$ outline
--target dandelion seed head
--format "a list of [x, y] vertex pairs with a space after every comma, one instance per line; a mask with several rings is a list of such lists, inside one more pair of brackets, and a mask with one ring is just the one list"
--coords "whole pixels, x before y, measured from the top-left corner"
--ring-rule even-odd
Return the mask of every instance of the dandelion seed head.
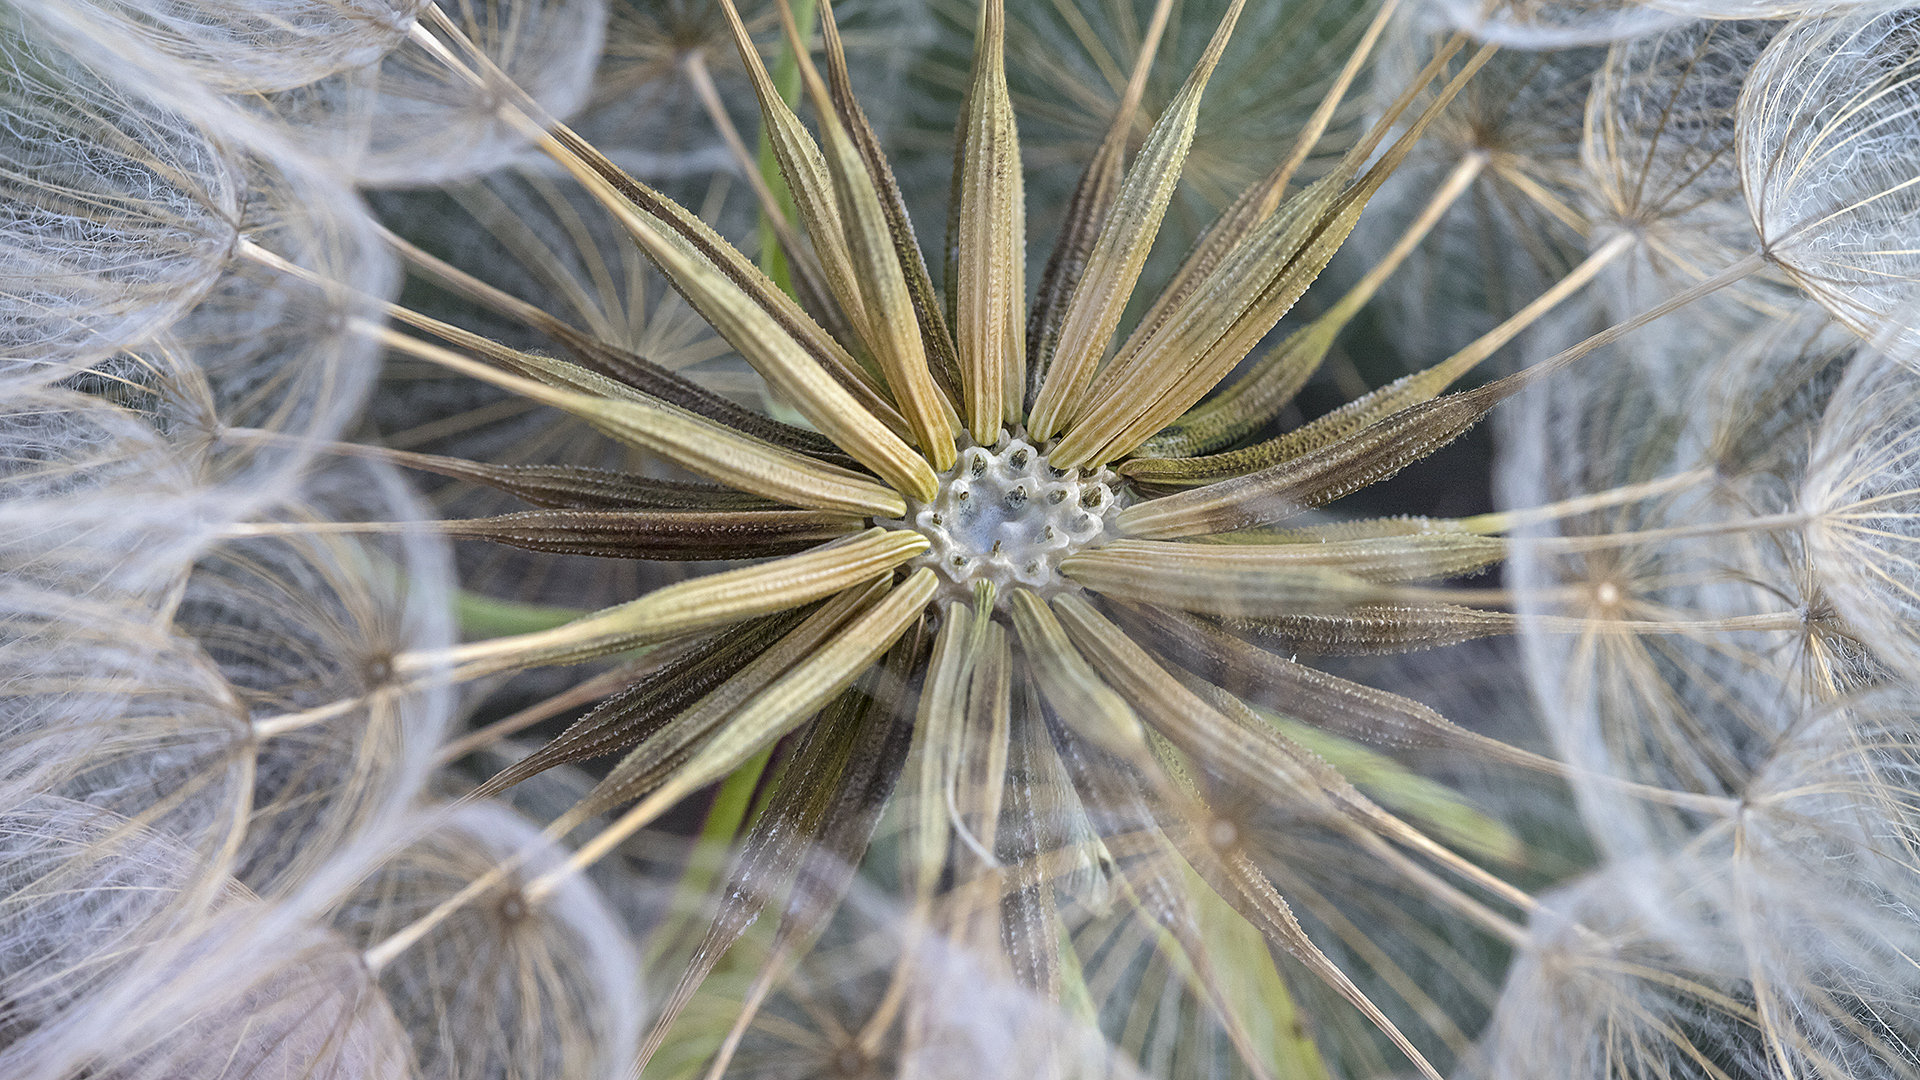
[[1920, 195], [1912, 179], [1920, 170], [1920, 140], [1914, 137], [1920, 112], [1919, 60], [1913, 48], [1914, 14], [1911, 10], [1802, 20], [1775, 36], [1751, 71], [1738, 108], [1739, 166], [1749, 209], [1768, 258], [1782, 268], [1805, 292], [1867, 340], [1883, 342], [1911, 362], [1920, 340], [1910, 315], [1920, 294], [1912, 238]]
[[36, 38], [18, 12], [0, 13], [0, 107], [8, 115], [10, 135], [0, 151], [6, 178], [0, 186], [0, 353], [10, 358], [3, 378], [10, 385], [50, 382], [146, 338], [170, 324], [212, 286], [236, 241], [243, 180], [228, 153], [195, 118], [168, 107]]
[[[1580, 170], [1584, 212], [1598, 241], [1617, 231], [1632, 235], [1635, 247], [1630, 259], [1608, 269], [1607, 303], [1614, 318], [1626, 318], [1754, 251], [1760, 243], [1745, 207], [1738, 169], [1736, 106], [1743, 80], [1774, 33], [1775, 24], [1756, 22], [1695, 23], [1612, 45], [1588, 98]], [[1701, 319], [1708, 304], [1720, 315], [1733, 299], [1776, 315], [1803, 301], [1779, 282], [1756, 276], [1694, 308], [1693, 318]], [[1725, 310], [1731, 333], [1758, 321], [1750, 314]]]
[[[1817, 310], [1763, 325], [1729, 346], [1711, 336], [1639, 344], [1633, 337], [1617, 363], [1576, 373], [1543, 391], [1521, 421], [1506, 474], [1512, 496], [1531, 504], [1669, 477], [1673, 489], [1655, 498], [1567, 517], [1537, 531], [1561, 539], [1619, 537], [1586, 550], [1551, 552], [1553, 540], [1519, 545], [1507, 568], [1530, 617], [1573, 623], [1523, 639], [1538, 700], [1564, 755], [1603, 775], [1637, 777], [1666, 788], [1737, 797], [1775, 742], [1819, 702], [1874, 679], [1851, 629], [1818, 613], [1833, 609], [1815, 556], [1801, 541], [1797, 489], [1806, 476], [1807, 457], [1858, 344]], [[1621, 860], [1683, 846], [1699, 825], [1688, 816], [1582, 782], [1583, 811], [1602, 846]], [[1721, 628], [1757, 614], [1766, 624], [1729, 642]], [[1672, 631], [1658, 636], [1619, 633], [1637, 621], [1666, 622]]]
[[[146, 989], [179, 996], [141, 1019], [148, 1027], [92, 1058], [111, 1062], [114, 1075], [153, 1080], [231, 1070], [258, 1075], [296, 1075], [323, 1080], [401, 1080], [413, 1074], [404, 1033], [355, 952], [335, 934], [307, 927], [270, 944], [253, 935], [227, 932], [223, 923], [244, 923], [249, 911], [228, 912], [184, 952], [193, 959], [187, 971], [171, 971], [149, 982]], [[222, 962], [212, 964], [193, 955], [204, 950]], [[109, 1021], [105, 1010], [90, 1019], [97, 1024]]]
[[564, 118], [579, 109], [588, 96], [607, 21], [607, 0], [517, 0], [485, 9], [457, 8], [454, 15], [479, 53], [460, 57], [472, 74], [462, 78], [411, 36], [373, 62], [278, 92], [265, 105], [309, 147], [358, 183], [374, 187], [411, 187], [473, 178], [501, 166], [526, 147], [527, 134], [502, 118], [501, 108], [522, 91], [550, 115]]
[[[180, 572], [161, 606], [108, 591], [80, 602], [10, 581], [5, 649], [10, 671], [39, 674], [7, 685], [0, 741], [0, 797], [17, 799], [38, 791], [89, 803], [170, 838], [212, 873], [277, 903], [324, 893], [377, 854], [397, 814], [420, 794], [451, 703], [432, 688], [384, 688], [354, 708], [325, 710], [344, 696], [367, 698], [363, 675], [368, 651], [450, 640], [439, 551], [399, 540], [305, 537], [226, 541]], [[354, 500], [363, 506], [384, 494], [407, 506], [404, 494], [351, 467]], [[309, 513], [330, 502], [315, 493]]]
[[[425, 1077], [452, 1078], [480, 1075], [560, 1075], [593, 1078], [622, 1076], [629, 1063], [643, 1010], [635, 961], [624, 929], [585, 878], [535, 900], [523, 893], [525, 882], [553, 862], [557, 853], [532, 825], [498, 804], [479, 804], [450, 810], [417, 842], [384, 860], [361, 885], [339, 903], [332, 924], [351, 941], [369, 948], [495, 869], [503, 859], [517, 859], [521, 868], [505, 876], [477, 903], [435, 930], [426, 941], [380, 968], [379, 982], [413, 1044], [413, 1057]], [[442, 978], [449, 970], [463, 973], [459, 980]]]
[[1680, 1068], [1702, 1056], [1752, 1071], [1897, 1077], [1909, 1068], [1916, 1011], [1906, 960], [1920, 931], [1915, 901], [1920, 882], [1911, 865], [1915, 801], [1911, 695], [1901, 688], [1883, 687], [1810, 708], [1755, 756], [1738, 813], [1706, 822], [1685, 850], [1613, 864], [1549, 898], [1506, 993], [1514, 996], [1487, 1044], [1492, 1075], [1523, 1075], [1555, 1054], [1582, 1075], [1642, 1074]]
[[[353, 321], [372, 315], [394, 283], [391, 257], [377, 248], [364, 207], [333, 172], [290, 151], [284, 141], [177, 71], [151, 51], [84, 41], [85, 13], [54, 4], [36, 14], [68, 18], [55, 49], [51, 32], [21, 44], [44, 51], [45, 63], [9, 67], [17, 89], [41, 88], [14, 112], [31, 125], [34, 112], [64, 100], [63, 124], [123, 125], [123, 131], [64, 137], [50, 129], [19, 142], [18, 208], [93, 205], [83, 215], [101, 229], [145, 206], [161, 234], [114, 241], [69, 237], [68, 255], [93, 260], [91, 312], [108, 318], [118, 302], [96, 291], [113, 284], [112, 259], [128, 256], [150, 285], [170, 280], [164, 301], [151, 296], [140, 319], [108, 334], [89, 329], [80, 353], [49, 346], [20, 353], [50, 361], [12, 369], [22, 383], [60, 380], [116, 406], [125, 429], [151, 428], [149, 438], [124, 443], [125, 459], [145, 458], [160, 483], [146, 490], [132, 477], [118, 513], [90, 517], [42, 500], [41, 537], [26, 539], [20, 563], [34, 547], [113, 588], [161, 596], [222, 524], [286, 496], [315, 448], [297, 439], [337, 436], [357, 409], [374, 373], [375, 350]], [[81, 279], [54, 263], [29, 258], [10, 287], [29, 292]], [[88, 475], [104, 490], [116, 482], [109, 454], [94, 450]], [[361, 285], [321, 290], [284, 272], [286, 268]], [[36, 469], [43, 475], [81, 475], [56, 457]], [[153, 98], [150, 102], [97, 75], [106, 69]], [[42, 316], [62, 317], [47, 295], [29, 305]], [[58, 147], [92, 147], [63, 165]], [[253, 429], [254, 441], [228, 439], [229, 428]], [[178, 246], [207, 240], [190, 259]]]
[[196, 851], [161, 832], [88, 803], [38, 794], [1, 814], [0, 926], [10, 959], [3, 975], [5, 1046], [0, 1055], [9, 1071], [24, 1077], [68, 1076], [90, 1069], [149, 1080], [235, 1068], [267, 1076], [284, 1071], [331, 1079], [405, 1077], [408, 1061], [403, 1037], [355, 954], [338, 938], [261, 904]]
[[1648, 5], [1616, 0], [1501, 0], [1492, 4], [1481, 0], [1444, 0], [1435, 6], [1447, 22], [1484, 40], [1520, 50], [1545, 50], [1605, 44], [1656, 33], [1683, 22], [1685, 17]]
[[[177, 585], [179, 569], [204, 539], [206, 524], [191, 519], [206, 498], [204, 460], [191, 444], [174, 440], [137, 412], [70, 389], [47, 388], [14, 392], [0, 409], [0, 424], [11, 450], [0, 472], [0, 538], [6, 574], [16, 583], [34, 581], [50, 586], [69, 574], [84, 573], [94, 584], [93, 594], [156, 598]], [[143, 491], [146, 498], [135, 501], [122, 494]]]
[[418, 0], [277, 0], [264, 4], [238, 0], [109, 0], [99, 4], [74, 5], [127, 39], [145, 45], [175, 61], [205, 84], [227, 92], [272, 92], [308, 84], [340, 70], [373, 64], [402, 41], [419, 8]]
[[1717, 980], [1699, 978], [1673, 946], [1645, 932], [1634, 896], [1621, 894], [1626, 881], [1672, 881], [1648, 866], [1629, 863], [1577, 879], [1546, 898], [1534, 921], [1531, 941], [1508, 976], [1495, 1022], [1468, 1074], [1517, 1080], [1544, 1070], [1571, 1077], [1598, 1079], [1626, 1075], [1699, 1076], [1698, 1059], [1707, 1055], [1745, 1071], [1764, 1075], [1764, 1053], [1755, 1044], [1752, 1014]]
[[1868, 352], [1850, 366], [1845, 380], [1835, 392], [1811, 447], [1811, 458], [1799, 496], [1810, 519], [1806, 530], [1807, 560], [1817, 584], [1863, 641], [1904, 672], [1920, 660], [1914, 630], [1920, 586], [1914, 568], [1916, 512], [1920, 512], [1920, 481], [1915, 469], [1920, 440], [1912, 409], [1920, 382], [1902, 363]]
[[[1495, 54], [1452, 107], [1439, 117], [1406, 166], [1389, 179], [1342, 254], [1370, 266], [1385, 256], [1432, 193], [1469, 154], [1486, 155], [1469, 195], [1453, 205], [1425, 241], [1386, 283], [1374, 304], [1401, 328], [1395, 343], [1409, 365], [1436, 363], [1464, 347], [1535, 296], [1579, 257], [1581, 126], [1576, 118], [1585, 107], [1594, 72], [1606, 55], [1600, 48], [1538, 53], [1505, 51]], [[1378, 78], [1373, 108], [1385, 108], [1398, 82], [1417, 72], [1439, 40], [1432, 28], [1410, 19], [1390, 25], [1378, 65], [1398, 77]], [[1482, 267], [1481, 251], [1509, 250], [1515, 257]]]

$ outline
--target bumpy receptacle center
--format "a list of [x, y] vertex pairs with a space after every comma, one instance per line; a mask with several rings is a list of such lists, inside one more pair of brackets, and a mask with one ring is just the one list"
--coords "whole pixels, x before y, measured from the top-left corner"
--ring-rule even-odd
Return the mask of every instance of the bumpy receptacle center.
[[924, 533], [933, 545], [919, 563], [938, 567], [950, 595], [966, 600], [976, 581], [989, 580], [1003, 591], [1017, 585], [1048, 592], [1062, 584], [1056, 570], [1059, 560], [1100, 540], [1106, 533], [1108, 520], [1117, 510], [1112, 474], [1104, 469], [1091, 474], [1051, 468], [1041, 452], [1025, 440], [1004, 433], [992, 448], [976, 445], [963, 448], [954, 467], [942, 476], [939, 492], [930, 504], [910, 500], [907, 517], [896, 524]]

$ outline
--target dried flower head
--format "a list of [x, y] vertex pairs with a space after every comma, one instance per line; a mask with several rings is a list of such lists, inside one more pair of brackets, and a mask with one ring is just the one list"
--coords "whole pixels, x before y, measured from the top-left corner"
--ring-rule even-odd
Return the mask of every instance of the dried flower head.
[[[1310, 103], [1227, 87], [1234, 109], [1209, 117], [1237, 31], [1271, 14], [1226, 0], [1201, 25], [1164, 0], [1101, 28], [1060, 6], [1107, 85], [1075, 83], [1054, 127], [1099, 117], [1044, 267], [1029, 283], [1029, 190], [1009, 48], [1049, 71], [998, 0], [979, 2], [954, 138], [944, 259], [929, 259], [830, 3], [624, 13], [598, 98], [605, 9], [595, 1], [299, 6], [283, 20], [225, 3], [65, 0], [5, 25], [7, 111], [25, 131], [3, 241], [22, 270], [0, 339], [29, 354], [7, 437], [27, 463], [8, 477], [57, 542], [25, 544], [8, 590], [0, 818], [27, 840], [1, 914], [51, 926], [37, 888], [150, 890], [109, 914], [144, 952], [118, 987], [47, 929], [0, 985], [43, 1028], [0, 1044], [38, 1075], [189, 1068], [177, 1033], [207, 1031], [249, 1068], [446, 1076], [973, 1072], [987, 1059], [1050, 1072], [1281, 1076], [1528, 1067], [1532, 1024], [1553, 1023], [1571, 1068], [1616, 1076], [1726, 1059], [1799, 1072], [1883, 1056], [1905, 1027], [1848, 1024], [1856, 1000], [1898, 1002], [1883, 964], [1907, 934], [1909, 813], [1897, 693], [1914, 659], [1906, 552], [1911, 342], [1911, 18], [1904, 14], [1706, 26], [1623, 4], [1515, 4], [1463, 17], [1489, 40], [1539, 45], [1621, 40], [1599, 55], [1525, 59], [1460, 33], [1399, 29], [1400, 4], [1307, 11]], [[1478, 289], [1472, 340], [1311, 420], [1289, 410], [1403, 264], [1449, 267], [1490, 193], [1477, 240], [1530, 253], [1528, 273]], [[1458, 726], [1421, 702], [1300, 660], [1419, 651], [1520, 632], [1563, 763]], [[1600, 874], [1544, 918], [1520, 838], [1386, 752], [1416, 750], [1572, 782], [1604, 857], [1660, 870], [1630, 889]], [[682, 77], [760, 210], [762, 250], [733, 242], [718, 183], [698, 211], [622, 166], [649, 161], [564, 121], [589, 99], [610, 109]], [[1520, 482], [1538, 505], [1454, 519], [1320, 512], [1439, 453], [1522, 390], [1539, 396]], [[472, 577], [491, 584], [550, 557], [658, 565], [592, 579], [620, 602], [515, 633], [447, 640], [439, 536], [533, 553]], [[650, 940], [661, 1005], [641, 1024], [638, 963], [602, 887], [654, 852], [637, 839], [717, 785], [702, 831], [724, 854], [687, 860]], [[198, 524], [123, 595], [61, 593], [123, 534], [91, 509], [123, 472], [158, 478]], [[449, 691], [595, 661], [606, 669], [450, 746], [438, 746]], [[377, 345], [395, 381], [462, 386], [431, 418], [400, 388], [375, 413], [403, 417], [408, 445], [336, 442]], [[1406, 212], [1334, 297], [1309, 296], [1385, 185], [1412, 161], [1438, 182], [1385, 201]], [[394, 466], [495, 493], [486, 511], [425, 523], [390, 480]], [[169, 979], [200, 994], [194, 1006], [141, 1006], [110, 1061], [87, 1058], [87, 1025]], [[1823, 854], [1874, 871], [1827, 920], [1787, 887]], [[1719, 365], [1706, 344], [1651, 347], [1642, 327], [1685, 307], [1700, 328], [1754, 335]], [[508, 760], [451, 808], [426, 794], [430, 774], [479, 747]], [[399, 217], [420, 210], [483, 232], [487, 265], [460, 265]], [[1453, 389], [1523, 333], [1578, 342], [1508, 377]], [[1207, 128], [1246, 111], [1288, 128], [1255, 165]], [[440, 293], [396, 302], [372, 249], [387, 248]], [[342, 183], [417, 191], [381, 199], [395, 232], [365, 221]], [[512, 730], [591, 705], [542, 746], [500, 750]], [[1225, 208], [1188, 237], [1173, 212], [1183, 184]], [[1655, 409], [1676, 390], [1731, 403], [1703, 421]], [[760, 158], [739, 134], [723, 81], [758, 109]], [[897, 911], [873, 916], [862, 871], [892, 884]], [[1163, 35], [1194, 54], [1169, 77], [1157, 64]], [[485, 801], [516, 789], [544, 828]], [[1803, 935], [1814, 948], [1769, 948], [1760, 927]], [[1506, 950], [1526, 951], [1513, 989], [1497, 991]], [[1729, 1047], [1697, 1051], [1689, 1022]]]

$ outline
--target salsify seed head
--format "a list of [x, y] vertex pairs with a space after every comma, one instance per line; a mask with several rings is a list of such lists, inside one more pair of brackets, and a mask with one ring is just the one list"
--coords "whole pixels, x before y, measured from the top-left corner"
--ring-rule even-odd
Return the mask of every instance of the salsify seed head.
[[[1399, 1], [1278, 7], [1232, 0], [1057, 5], [1058, 25], [982, 0], [959, 13], [971, 38], [935, 45], [958, 96], [944, 248], [926, 243], [922, 162], [862, 95], [885, 7], [725, 0], [608, 20], [601, 0], [296, 5], [286, 65], [252, 51], [261, 21], [226, 0], [66, 0], [0, 25], [9, 128], [52, 133], [3, 183], [29, 204], [0, 225], [27, 285], [0, 287], [0, 338], [38, 351], [2, 375], [33, 392], [0, 430], [16, 512], [0, 644], [0, 821], [88, 804], [106, 825], [41, 829], [66, 839], [0, 905], [23, 911], [115, 850], [182, 853], [143, 943], [224, 950], [200, 990], [269, 939], [324, 942], [352, 1039], [427, 1076], [978, 1072], [973, 1047], [1063, 1074], [1292, 1077], [1529, 1070], [1532, 1038], [1596, 1076], [1648, 1075], [1689, 1059], [1688, 1031], [1712, 1026], [1713, 1054], [1799, 1073], [1808, 1030], [1831, 1061], [1868, 1061], [1885, 1035], [1848, 1019], [1835, 957], [1877, 956], [1906, 936], [1920, 897], [1911, 859], [1875, 858], [1872, 887], [1828, 890], [1873, 917], [1817, 919], [1786, 891], [1914, 818], [1900, 727], [1913, 665], [1908, 533], [1912, 310], [1906, 306], [1909, 142], [1888, 134], [1873, 159], [1832, 149], [1911, 115], [1908, 15], [1707, 26], [1626, 3], [1443, 4], [1455, 34]], [[1495, 739], [1326, 656], [1420, 653], [1448, 677], [1524, 662], [1559, 759]], [[1504, 486], [1538, 498], [1466, 517], [1381, 514], [1392, 486], [1516, 397]], [[155, 519], [193, 518], [133, 588], [95, 589], [123, 534], [98, 507], [146, 477]], [[1437, 758], [1495, 772], [1524, 829], [1417, 770]], [[83, 1026], [132, 992], [78, 980], [35, 1007]], [[455, 692], [505, 683], [519, 702], [443, 744]], [[1396, 303], [1444, 326], [1396, 351], [1425, 366], [1382, 371]], [[1633, 910], [1546, 912], [1532, 891], [1565, 881]], [[1091, 152], [1071, 193], [1038, 173], [1087, 127]], [[1706, 906], [1718, 937], [1696, 956], [1667, 936]], [[378, 350], [386, 378], [356, 442], [345, 437]], [[434, 479], [437, 521], [400, 489], [395, 469]], [[665, 96], [675, 122], [621, 127], [618, 113]], [[316, 964], [267, 952], [262, 994]], [[1802, 761], [1820, 799], [1779, 796], [1783, 765]], [[1740, 936], [1743, 916], [1805, 937], [1764, 947]], [[1235, 116], [1287, 132], [1221, 150]], [[1503, 350], [1541, 354], [1507, 378], [1475, 382]], [[82, 1066], [85, 1030], [58, 1033], [59, 1064]], [[1030, 268], [1028, 215], [1059, 230]], [[605, 896], [657, 877], [664, 903]], [[464, 592], [445, 581], [442, 541], [457, 542]], [[7, 994], [0, 1001], [0, 1073], [14, 1044]], [[652, 144], [695, 113], [713, 130]], [[245, 1027], [242, 994], [208, 1028]], [[1803, 807], [1848, 824], [1792, 828]], [[1057, 70], [1064, 107], [1034, 88]]]

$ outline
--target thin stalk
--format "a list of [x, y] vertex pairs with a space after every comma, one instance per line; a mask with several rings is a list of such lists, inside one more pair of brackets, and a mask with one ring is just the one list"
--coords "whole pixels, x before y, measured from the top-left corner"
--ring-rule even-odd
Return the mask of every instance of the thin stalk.
[[1703, 523], [1695, 525], [1591, 535], [1548, 537], [1516, 537], [1507, 539], [1508, 545], [1523, 545], [1536, 550], [1553, 553], [1573, 553], [1603, 550], [1641, 543], [1651, 543], [1669, 540], [1801, 528], [1818, 520], [1818, 515], [1790, 513], [1761, 516], [1737, 521]]
[[503, 740], [533, 725], [576, 707], [585, 705], [616, 692], [633, 681], [650, 664], [637, 660], [577, 684], [563, 693], [548, 697], [537, 703], [477, 729], [441, 747], [434, 756], [437, 764], [447, 764], [475, 751]]
[[1496, 534], [1658, 496], [1687, 488], [1711, 479], [1717, 474], [1711, 468], [1701, 468], [1667, 477], [1614, 488], [1526, 509], [1496, 512], [1457, 519], [1451, 524], [1466, 531], [1481, 534]]

